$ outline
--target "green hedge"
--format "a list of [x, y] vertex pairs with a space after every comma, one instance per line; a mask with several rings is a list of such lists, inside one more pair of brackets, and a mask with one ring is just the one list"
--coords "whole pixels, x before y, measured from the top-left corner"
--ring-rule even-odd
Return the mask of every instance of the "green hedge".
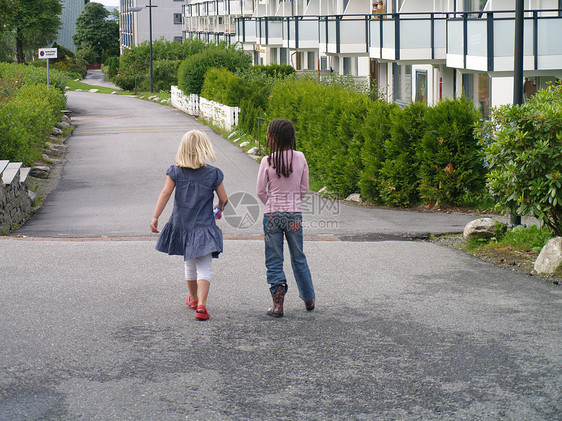
[[238, 107], [244, 90], [244, 81], [238, 76], [226, 69], [211, 68], [206, 72], [203, 85], [201, 91], [201, 96], [207, 99], [226, 105], [233, 107]]
[[61, 112], [65, 106], [65, 97], [60, 91], [52, 87], [48, 88], [44, 85], [26, 85], [16, 91], [10, 100], [0, 105], [0, 131], [3, 135], [3, 139], [0, 143], [0, 159], [5, 159], [13, 161], [20, 161], [29, 166], [34, 164], [36, 160], [40, 158], [42, 146], [49, 137], [52, 129], [60, 119]]
[[[153, 41], [153, 85], [156, 90], [169, 91], [171, 86], [178, 84], [178, 69], [181, 61], [208, 48], [218, 48], [214, 46], [211, 47], [199, 40], [186, 39], [181, 43], [163, 40]], [[116, 74], [108, 76], [113, 83], [125, 90], [139, 90], [148, 91], [150, 87], [150, 43], [146, 41], [141, 44], [128, 49], [120, 56]]]
[[318, 81], [306, 76], [274, 82], [266, 110], [266, 122], [276, 118], [287, 118], [293, 122], [297, 131], [297, 146], [307, 157], [312, 179], [326, 186], [331, 191], [343, 197], [358, 191], [368, 202], [394, 206], [408, 206], [426, 202], [444, 205], [459, 205], [473, 201], [473, 197], [483, 195], [485, 175], [482, 157], [473, 132], [478, 115], [472, 104], [466, 99], [444, 101], [434, 107], [414, 103], [403, 109], [394, 104], [371, 99], [367, 89], [351, 89], [344, 78], [328, 78]]
[[202, 52], [193, 55], [184, 60], [180, 66], [178, 72], [178, 86], [184, 93], [189, 94], [193, 93], [200, 94], [203, 85], [206, 72], [211, 68], [224, 68], [232, 72], [250, 67], [251, 58], [242, 51], [233, 47], [224, 48], [216, 47], [210, 47]]
[[[47, 73], [46, 68], [14, 63], [4, 63], [0, 62], [0, 95], [4, 96], [13, 94], [15, 90], [23, 86], [28, 85], [47, 84]], [[66, 77], [64, 73], [56, 69], [50, 69], [49, 74], [49, 78], [50, 86], [54, 87], [64, 94], [66, 87]]]

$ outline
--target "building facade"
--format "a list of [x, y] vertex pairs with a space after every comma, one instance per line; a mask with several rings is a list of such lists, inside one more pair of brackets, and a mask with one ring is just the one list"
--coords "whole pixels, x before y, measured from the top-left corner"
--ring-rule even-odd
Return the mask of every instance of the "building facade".
[[62, 0], [62, 8], [61, 21], [62, 25], [59, 31], [57, 41], [56, 39], [57, 44], [62, 45], [75, 52], [76, 47], [72, 39], [73, 36], [76, 32], [76, 20], [83, 11], [86, 4], [90, 2], [90, 0]]
[[[252, 0], [187, 0], [184, 22], [186, 36], [214, 42], [222, 40], [236, 42], [253, 57], [254, 64], [290, 64], [298, 71], [334, 72], [353, 75], [358, 80], [372, 81], [386, 100], [401, 104], [417, 101], [434, 104], [443, 99], [464, 94], [472, 99], [484, 116], [488, 115], [490, 107], [513, 102], [513, 69], [515, 16], [513, 0]], [[524, 24], [524, 95], [529, 96], [549, 83], [562, 77], [562, 0], [526, 0]]]
[[181, 42], [185, 37], [183, 30], [183, 21], [185, 4], [185, 0], [120, 0], [120, 38], [121, 52], [126, 49], [134, 45], [138, 45], [150, 39], [150, 32], [149, 5], [151, 5], [152, 25], [152, 36], [153, 42], [162, 38], [169, 41], [176, 41]]

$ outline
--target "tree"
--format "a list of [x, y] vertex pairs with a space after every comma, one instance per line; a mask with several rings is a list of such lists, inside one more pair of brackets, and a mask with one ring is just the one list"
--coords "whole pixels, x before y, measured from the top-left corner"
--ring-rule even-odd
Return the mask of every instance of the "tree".
[[10, 3], [5, 11], [1, 0], [0, 4], [2, 8], [2, 17], [0, 20], [5, 21], [6, 28], [15, 32], [16, 48], [16, 55], [18, 63], [25, 63], [25, 50], [43, 47], [55, 40], [61, 25], [60, 15], [62, 11], [62, 7], [61, 0], [21, 0]]
[[86, 4], [84, 10], [76, 20], [76, 32], [73, 39], [78, 51], [83, 50], [93, 50], [100, 60], [103, 55], [108, 56], [119, 55], [119, 33], [118, 22], [113, 19], [108, 19], [110, 13], [102, 4], [93, 2]]

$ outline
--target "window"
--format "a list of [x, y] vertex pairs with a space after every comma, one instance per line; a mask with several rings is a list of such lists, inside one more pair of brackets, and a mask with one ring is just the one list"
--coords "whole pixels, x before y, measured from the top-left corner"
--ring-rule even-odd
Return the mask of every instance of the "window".
[[180, 13], [174, 13], [174, 24], [181, 24], [182, 22], [182, 14]]
[[322, 56], [320, 59], [320, 70], [326, 71], [327, 69], [327, 56]]
[[308, 70], [314, 70], [316, 69], [315, 62], [315, 55], [313, 51], [309, 51], [308, 53], [307, 51], [307, 66]]
[[285, 48], [280, 48], [280, 64], [287, 64], [287, 49]]
[[412, 98], [412, 88], [411, 65], [399, 65], [393, 62], [394, 102], [403, 103], [409, 103]]
[[174, 42], [177, 42], [182, 43], [182, 39], [183, 40], [182, 36], [174, 36]]
[[416, 91], [415, 102], [419, 102], [427, 105], [427, 71], [416, 71]]

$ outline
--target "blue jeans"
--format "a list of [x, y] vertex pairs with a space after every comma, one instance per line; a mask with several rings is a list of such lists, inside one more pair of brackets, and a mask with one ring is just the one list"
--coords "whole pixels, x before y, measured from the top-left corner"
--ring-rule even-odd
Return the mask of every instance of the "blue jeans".
[[275, 212], [264, 214], [263, 222], [265, 242], [265, 256], [267, 272], [267, 281], [270, 286], [270, 290], [272, 294], [279, 285], [287, 284], [286, 277], [283, 268], [284, 257], [283, 256], [283, 243], [284, 235], [287, 240], [291, 257], [291, 264], [301, 299], [306, 301], [311, 300], [315, 297], [311, 276], [306, 257], [303, 250], [302, 214], [299, 212]]

